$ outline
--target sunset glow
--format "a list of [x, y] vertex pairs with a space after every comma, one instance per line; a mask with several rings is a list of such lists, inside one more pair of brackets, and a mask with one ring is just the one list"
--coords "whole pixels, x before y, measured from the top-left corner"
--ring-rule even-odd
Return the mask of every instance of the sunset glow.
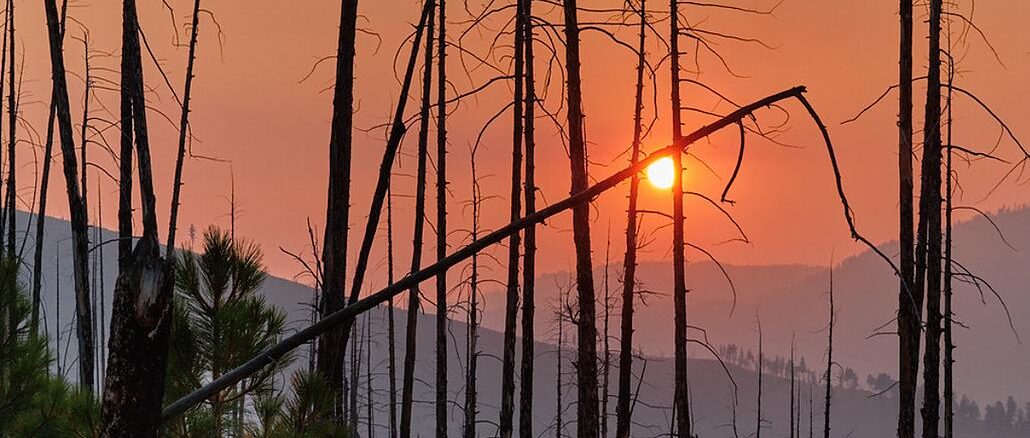
[[675, 181], [675, 175], [674, 162], [671, 157], [664, 157], [656, 161], [647, 167], [646, 173], [648, 179], [652, 186], [659, 189], [670, 189]]

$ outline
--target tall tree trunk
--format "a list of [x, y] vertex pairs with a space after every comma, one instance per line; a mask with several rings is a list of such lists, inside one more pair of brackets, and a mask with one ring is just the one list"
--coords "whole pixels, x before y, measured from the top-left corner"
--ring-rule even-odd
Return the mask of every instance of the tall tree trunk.
[[177, 228], [177, 221], [180, 204], [181, 182], [186, 149], [186, 145], [190, 130], [189, 125], [189, 120], [192, 86], [194, 75], [194, 65], [196, 57], [196, 50], [199, 28], [200, 0], [194, 0], [192, 15], [190, 39], [189, 45], [182, 106], [179, 123], [178, 148], [175, 167], [174, 180], [179, 182], [173, 188], [169, 219], [169, 229], [166, 247], [166, 252], [171, 259], [174, 254], [176, 243], [175, 239]]
[[[8, 218], [7, 251], [8, 257], [14, 257], [16, 252], [16, 227], [17, 195], [16, 172], [17, 165], [16, 158], [16, 134], [18, 106], [16, 83], [16, 64], [15, 51], [16, 50], [14, 0], [8, 0], [7, 10], [8, 14], [8, 27], [9, 41], [8, 46], [10, 61], [8, 65], [8, 80], [9, 84], [8, 101], [9, 128], [8, 141], [8, 167], [7, 198]], [[89, 80], [88, 73], [88, 62], [87, 60], [87, 85], [86, 92], [88, 101]], [[85, 184], [85, 160], [83, 161], [83, 184]], [[83, 131], [87, 128], [85, 119], [83, 125]], [[85, 185], [83, 185], [82, 190], [85, 198]], [[86, 56], [88, 60], [88, 49]], [[85, 151], [85, 144], [82, 149]]]
[[[354, 66], [357, 11], [358, 0], [342, 0], [337, 53], [337, 61], [329, 151], [329, 177], [325, 226], [322, 257], [324, 266], [321, 310], [325, 315], [334, 312], [346, 306], [346, 271], [349, 224], [351, 159], [352, 142]], [[342, 387], [344, 359], [349, 332], [342, 325], [329, 331], [319, 338], [317, 368], [326, 380], [335, 398], [334, 410], [337, 421], [342, 421], [343, 415], [342, 409], [343, 397]]]
[[564, 291], [560, 290], [557, 316], [558, 332], [556, 362], [556, 409], [555, 419], [556, 429], [556, 438], [563, 438], [563, 411], [564, 407], [562, 399], [563, 393], [562, 383], [563, 375], [563, 358], [564, 324], [563, 308], [567, 302]]
[[[517, 232], [509, 238], [508, 250], [505, 317], [502, 353], [501, 402], [499, 420], [499, 434], [501, 438], [511, 438], [513, 430], [515, 380], [515, 353], [517, 316], [519, 304], [518, 292], [519, 282], [519, 258], [520, 236]], [[512, 99], [513, 113], [513, 129], [511, 173], [510, 212], [509, 217], [512, 222], [521, 217], [522, 151], [524, 130], [523, 126], [524, 84], [524, 20], [523, 13], [525, 0], [517, 0], [514, 37], [514, 94]]]
[[[427, 160], [428, 156], [428, 133], [429, 129], [432, 83], [433, 47], [435, 0], [427, 0], [426, 7], [430, 8], [425, 23], [426, 38], [420, 116], [420, 127], [418, 139], [416, 186], [412, 256], [410, 273], [420, 271], [422, 254], [425, 217]], [[401, 438], [411, 438], [411, 419], [413, 408], [414, 371], [417, 351], [416, 342], [420, 294], [419, 288], [417, 284], [410, 288], [406, 328], [400, 432]]]
[[952, 152], [952, 102], [954, 71], [954, 62], [949, 58], [947, 83], [948, 89], [946, 98], [947, 118], [946, 146], [947, 150], [945, 170], [945, 197], [944, 266], [944, 329], [943, 333], [944, 341], [944, 372], [943, 403], [945, 411], [944, 418], [944, 438], [950, 438], [954, 436], [953, 366], [954, 362], [953, 352], [955, 348], [952, 333], [953, 314], [952, 305], [953, 281], [952, 262], [952, 215], [953, 211]]
[[[533, 413], [535, 349], [535, 286], [536, 226], [530, 226], [525, 231], [525, 246], [523, 259], [522, 328], [522, 347], [519, 428], [520, 438], [534, 438], [533, 429]], [[518, 13], [523, 24], [524, 64], [524, 107], [525, 177], [525, 215], [530, 215], [536, 212], [535, 157], [535, 110], [536, 98], [534, 68], [534, 34], [532, 16], [532, 0], [522, 0], [522, 8]]]
[[835, 317], [833, 287], [833, 266], [830, 267], [829, 296], [829, 319], [828, 334], [827, 359], [825, 377], [825, 394], [824, 417], [824, 438], [830, 438], [830, 432], [831, 428], [830, 423], [832, 379], [833, 351], [833, 332]]
[[610, 232], [609, 226], [606, 241], [605, 261], [603, 275], [603, 288], [604, 292], [602, 325], [603, 335], [602, 343], [603, 347], [603, 358], [601, 363], [602, 369], [602, 386], [600, 400], [600, 437], [608, 437], [608, 406], [610, 375], [610, 344], [609, 339], [610, 333], [609, 329], [611, 302], [611, 294], [609, 283], [610, 249], [611, 245]]
[[[396, 410], [397, 404], [396, 377], [396, 345], [394, 301], [392, 297], [388, 301], [387, 311], [388, 315], [388, 368], [389, 390], [389, 430], [391, 438], [397, 438], [397, 414]], [[387, 199], [387, 250], [388, 280], [389, 284], [394, 284], [394, 260], [392, 206], [392, 190], [388, 189]]]
[[[47, 128], [44, 146], [44, 154], [40, 182], [38, 211], [36, 221], [36, 231], [34, 253], [33, 276], [33, 299], [32, 322], [33, 330], [38, 330], [39, 320], [39, 309], [41, 305], [43, 247], [47, 209], [48, 190], [51, 165], [53, 158], [54, 128], [56, 113], [56, 94], [52, 88], [47, 124]], [[58, 27], [58, 46], [63, 48], [64, 23], [66, 18], [67, 4], [66, 0], [62, 2], [61, 15]]]
[[[687, 380], [687, 337], [685, 269], [683, 217], [682, 153], [678, 151], [673, 154], [675, 174], [672, 190], [673, 204], [673, 252], [674, 282], [673, 286], [674, 308], [674, 342], [675, 346], [674, 389], [674, 406], [676, 410], [676, 431], [679, 438], [691, 438]], [[670, 0], [670, 54], [673, 144], [680, 144], [682, 140], [681, 100], [680, 91], [679, 39], [681, 32], [679, 25], [678, 4], [677, 0]]]
[[[590, 204], [584, 203], [573, 208], [573, 236], [576, 253], [576, 283], [579, 313], [577, 323], [577, 333], [578, 349], [576, 366], [577, 378], [577, 437], [582, 438], [596, 437], [598, 432], [598, 410], [597, 337], [595, 304], [596, 300], [592, 272], [590, 226]], [[571, 176], [571, 193], [579, 193], [588, 187], [588, 156], [584, 130], [584, 120], [580, 71], [581, 66], [579, 48], [580, 42], [576, 0], [564, 0], [564, 30], [566, 45], [567, 111]]]
[[[446, 160], [447, 149], [446, 112], [446, 89], [447, 85], [446, 70], [446, 0], [439, 0], [438, 44], [437, 119], [437, 147], [436, 166], [437, 170], [436, 193], [437, 206], [436, 229], [436, 253], [438, 262], [447, 257], [447, 183]], [[436, 386], [435, 390], [436, 438], [447, 438], [447, 423], [448, 388], [447, 373], [448, 366], [447, 347], [447, 327], [448, 323], [447, 294], [447, 270], [441, 270], [436, 279]]]
[[[477, 404], [478, 324], [479, 265], [478, 260], [478, 254], [473, 254], [471, 262], [468, 319], [466, 356], [467, 364], [466, 368], [464, 418], [464, 429], [463, 438], [476, 438]], [[472, 221], [471, 238], [474, 242], [479, 236], [479, 211], [481, 201], [476, 169], [476, 151], [473, 150], [470, 157], [472, 200]]]
[[[123, 74], [123, 96], [131, 97], [132, 125], [136, 139], [143, 231], [141, 239], [126, 259], [116, 285], [113, 307], [107, 376], [102, 407], [103, 435], [114, 437], [149, 437], [157, 435], [165, 386], [154, 382], [163, 382], [167, 366], [168, 338], [174, 279], [173, 262], [160, 256], [151, 160], [146, 121], [143, 72], [140, 54], [138, 19], [134, 0], [125, 0], [123, 6], [123, 65], [130, 70]], [[121, 180], [122, 186], [131, 183]]]
[[943, 0], [931, 0], [929, 20], [929, 58], [927, 80], [927, 95], [924, 118], [924, 146], [922, 192], [920, 215], [925, 217], [925, 232], [926, 252], [919, 255], [925, 259], [926, 309], [926, 347], [924, 355], [924, 402], [922, 412], [923, 438], [937, 438], [939, 426], [940, 392], [940, 344], [942, 327], [941, 304], [941, 257], [942, 253], [941, 216], [941, 169], [942, 153], [940, 123], [940, 92], [941, 82], [940, 35]]
[[63, 160], [63, 166], [71, 216], [73, 239], [73, 259], [76, 297], [77, 333], [79, 349], [79, 367], [80, 385], [85, 391], [92, 393], [93, 389], [90, 377], [94, 373], [92, 333], [89, 284], [87, 279], [88, 271], [87, 219], [77, 177], [77, 163], [73, 135], [62, 45], [62, 34], [55, 0], [45, 0], [53, 83]]
[[371, 317], [367, 315], [366, 320], [365, 344], [364, 349], [365, 353], [366, 375], [366, 404], [367, 426], [367, 438], [373, 438], [373, 433], [374, 419], [373, 380], [371, 360], [371, 350], [372, 346], [371, 339], [372, 335], [371, 330]]
[[758, 382], [757, 399], [757, 411], [756, 430], [755, 434], [756, 438], [761, 438], [762, 420], [762, 402], [763, 380], [763, 367], [764, 363], [763, 346], [763, 337], [760, 317], [756, 316], [758, 327], [758, 354], [756, 367], [758, 376], [757, 377]]
[[795, 432], [797, 426], [795, 418], [795, 409], [800, 409], [799, 402], [795, 397], [795, 363], [794, 356], [795, 346], [793, 336], [792, 338], [789, 363], [790, 373], [790, 421], [789, 419], [790, 427], [790, 437], [794, 438], [797, 436]]
[[[633, 356], [634, 306], [636, 281], [635, 276], [637, 252], [637, 200], [640, 182], [639, 176], [635, 174], [631, 177], [627, 212], [626, 241], [623, 267], [622, 301], [618, 395], [616, 406], [616, 438], [629, 438], [631, 426], [630, 409]], [[635, 164], [639, 160], [642, 137], [642, 122], [644, 71], [646, 59], [644, 51], [647, 25], [646, 0], [640, 0], [640, 16], [636, 76], [633, 138], [631, 150], [630, 163]]]
[[913, 225], [914, 216], [913, 205], [913, 156], [912, 85], [913, 7], [912, 0], [900, 0], [899, 99], [898, 125], [899, 131], [899, 231], [900, 263], [898, 318], [899, 356], [899, 391], [898, 438], [914, 438], [915, 428], [915, 405], [916, 383], [918, 375], [923, 293], [922, 289], [915, 287], [914, 276], [915, 265]]
[[[363, 346], [361, 337], [363, 330], [359, 324], [358, 330], [352, 333], [355, 342], [350, 343], [351, 351], [349, 391], [349, 423], [351, 430], [357, 431], [359, 424], [359, 417], [358, 394], [360, 387], [360, 376], [361, 360], [363, 352], [361, 348]], [[365, 322], [367, 325], [367, 317]]]

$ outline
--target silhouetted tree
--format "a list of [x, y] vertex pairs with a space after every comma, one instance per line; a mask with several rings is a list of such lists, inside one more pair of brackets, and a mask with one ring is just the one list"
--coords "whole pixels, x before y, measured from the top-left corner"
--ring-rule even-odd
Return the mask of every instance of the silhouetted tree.
[[831, 266], [829, 272], [830, 276], [829, 283], [829, 316], [828, 333], [827, 356], [827, 362], [825, 374], [825, 394], [824, 417], [824, 438], [830, 438], [830, 415], [832, 383], [832, 372], [833, 360], [832, 356], [833, 350], [833, 331], [835, 319], [833, 288], [833, 267]]
[[[354, 67], [357, 11], [358, 0], [342, 0], [339, 35], [336, 57], [336, 70], [329, 150], [329, 176], [322, 260], [324, 271], [321, 275], [323, 282], [321, 309], [323, 314], [333, 313], [346, 305], [347, 246], [349, 230], [351, 156], [352, 143]], [[343, 417], [343, 373], [346, 340], [349, 336], [349, 330], [343, 325], [328, 332], [319, 339], [317, 365], [318, 371], [322, 373], [335, 399], [333, 411], [339, 422]]]
[[[533, 415], [535, 343], [534, 321], [535, 315], [535, 288], [536, 226], [530, 226], [525, 231], [525, 245], [523, 261], [522, 338], [522, 347], [519, 430], [520, 438], [534, 438], [532, 426]], [[534, 28], [532, 12], [532, 0], [522, 0], [518, 15], [523, 24], [522, 28], [524, 35], [521, 42], [524, 46], [524, 108], [525, 178], [525, 210], [527, 216], [536, 212], [535, 154], [535, 118], [536, 92], [534, 70]]]
[[914, 278], [915, 263], [913, 251], [914, 244], [913, 227], [914, 214], [913, 207], [913, 158], [912, 86], [913, 0], [900, 0], [899, 99], [898, 127], [899, 135], [899, 237], [900, 255], [898, 321], [899, 351], [899, 389], [898, 438], [914, 438], [915, 424], [915, 398], [918, 373], [923, 291], [915, 287]]
[[[595, 304], [596, 300], [592, 273], [590, 223], [590, 205], [585, 203], [573, 207], [573, 237], [576, 254], [576, 283], [578, 303], [578, 316], [576, 321], [578, 353], [575, 366], [577, 375], [577, 437], [582, 438], [596, 437], [598, 432], [598, 408], [597, 337]], [[580, 71], [581, 67], [579, 48], [580, 42], [576, 0], [564, 0], [564, 32], [566, 47], [565, 59], [567, 90], [566, 96], [568, 141], [571, 173], [571, 193], [578, 193], [588, 188], [588, 164], [583, 109]]]
[[[436, 227], [436, 252], [438, 262], [447, 257], [447, 177], [446, 168], [447, 142], [446, 119], [447, 115], [446, 94], [447, 83], [446, 70], [446, 0], [439, 0], [439, 17], [437, 34], [438, 40], [438, 56], [437, 65], [438, 69], [437, 110], [437, 145], [436, 166], [437, 170], [436, 193], [437, 206]], [[436, 421], [436, 438], [447, 438], [447, 408], [448, 402], [447, 361], [447, 330], [448, 320], [447, 297], [447, 270], [441, 270], [436, 279], [436, 395], [435, 399]]]
[[[414, 215], [413, 245], [410, 272], [414, 273], [421, 269], [425, 215], [426, 180], [428, 153], [428, 133], [429, 129], [432, 83], [434, 19], [435, 15], [435, 0], [426, 1], [426, 7], [430, 8], [424, 26], [427, 35], [425, 45], [419, 133], [418, 132], [416, 187]], [[411, 418], [413, 407], [414, 371], [416, 356], [417, 328], [420, 297], [417, 283], [410, 288], [408, 304], [404, 362], [400, 433], [401, 438], [409, 438], [411, 434]]]

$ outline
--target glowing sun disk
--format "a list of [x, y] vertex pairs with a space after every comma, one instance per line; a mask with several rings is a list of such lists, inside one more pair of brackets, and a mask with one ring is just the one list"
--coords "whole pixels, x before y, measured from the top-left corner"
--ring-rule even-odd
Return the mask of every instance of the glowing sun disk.
[[647, 167], [646, 172], [648, 181], [655, 187], [659, 189], [670, 189], [673, 185], [675, 178], [674, 160], [670, 157], [665, 157], [657, 160]]

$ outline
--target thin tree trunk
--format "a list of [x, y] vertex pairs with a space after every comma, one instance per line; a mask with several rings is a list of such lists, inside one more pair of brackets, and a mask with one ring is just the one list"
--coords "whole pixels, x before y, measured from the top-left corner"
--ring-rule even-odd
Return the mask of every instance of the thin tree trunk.
[[[679, 438], [691, 438], [689, 405], [687, 401], [687, 369], [686, 300], [683, 216], [682, 152], [673, 153], [675, 175], [672, 189], [673, 205], [673, 254], [674, 276], [673, 292], [674, 302], [674, 341], [675, 349], [674, 386], [676, 417], [676, 431]], [[673, 144], [681, 143], [682, 133], [680, 84], [679, 47], [678, 41], [680, 34], [677, 0], [670, 0], [670, 35], [671, 77]]]
[[945, 193], [944, 270], [944, 333], [944, 373], [943, 402], [945, 411], [944, 418], [944, 438], [952, 438], [954, 434], [953, 366], [954, 362], [953, 354], [955, 349], [952, 333], [953, 314], [952, 307], [952, 282], [953, 278], [952, 265], [952, 215], [953, 211], [952, 152], [952, 95], [954, 75], [954, 62], [949, 60], [948, 71], [948, 89], [946, 98], [947, 116], [946, 148], [947, 147], [945, 179], [946, 177]]
[[922, 412], [923, 438], [937, 438], [940, 418], [940, 345], [942, 325], [941, 306], [941, 247], [942, 243], [941, 226], [941, 163], [942, 159], [940, 121], [940, 71], [941, 67], [940, 46], [941, 17], [943, 0], [931, 0], [929, 20], [930, 27], [929, 44], [929, 57], [927, 81], [927, 96], [925, 109], [923, 175], [923, 182], [920, 214], [925, 217], [926, 254], [919, 254], [925, 259], [926, 297], [926, 347], [924, 355], [924, 400]]
[[556, 438], [563, 438], [563, 417], [562, 415], [564, 406], [562, 400], [563, 390], [562, 386], [563, 372], [563, 353], [564, 321], [563, 310], [566, 300], [564, 291], [559, 291], [559, 302], [557, 315], [558, 333], [556, 361], [556, 381], [556, 415], [555, 419], [556, 427]]
[[[141, 239], [131, 254], [127, 256], [116, 285], [109, 348], [108, 372], [102, 406], [102, 435], [113, 437], [150, 437], [156, 435], [161, 413], [165, 385], [153, 382], [163, 382], [167, 366], [168, 338], [174, 279], [173, 262], [161, 258], [159, 250], [156, 211], [145, 108], [143, 71], [140, 57], [139, 30], [135, 0], [125, 0], [123, 6], [123, 66], [129, 69], [123, 73], [123, 96], [131, 97], [132, 123], [121, 129], [134, 129], [139, 175], [143, 231]], [[123, 191], [131, 179], [121, 181]]]
[[[33, 271], [33, 299], [32, 322], [33, 330], [38, 330], [39, 320], [39, 311], [41, 304], [43, 247], [45, 228], [49, 180], [53, 154], [54, 132], [54, 126], [56, 114], [55, 92], [52, 90], [48, 116], [46, 136], [44, 146], [44, 153], [42, 171], [40, 182], [38, 211], [37, 216]], [[63, 47], [63, 24], [65, 20], [65, 15], [67, 2], [65, 0], [62, 7], [62, 15], [60, 19], [58, 44]]]
[[[573, 208], [573, 237], [576, 253], [576, 283], [579, 313], [577, 323], [578, 352], [576, 365], [577, 379], [577, 437], [582, 438], [596, 437], [598, 432], [598, 409], [597, 336], [595, 304], [596, 300], [592, 272], [590, 226], [590, 204], [584, 203]], [[588, 187], [588, 157], [585, 132], [580, 71], [581, 67], [579, 49], [580, 42], [576, 0], [564, 0], [566, 55], [567, 109], [571, 179], [571, 193], [581, 192]]]
[[[5, 69], [8, 63], [8, 48], [14, 46], [10, 41], [10, 34], [6, 30], [9, 26], [9, 22], [11, 18], [12, 9], [6, 6], [9, 1], [5, 3], [3, 40], [2, 47], [0, 47], [0, 115], [2, 115], [2, 104], [5, 86], [4, 76], [6, 73]], [[8, 203], [9, 198], [5, 190], [1, 201], [0, 202], [0, 241], [5, 241], [7, 234], [7, 217], [11, 212], [12, 208]], [[3, 166], [3, 153], [0, 151], [0, 170]], [[0, 190], [5, 182], [0, 177]], [[6, 246], [1, 242], [0, 245], [6, 252]], [[13, 65], [15, 61], [12, 56], [11, 63]], [[2, 133], [2, 126], [0, 126], [0, 133]], [[15, 92], [10, 90], [12, 94]]]
[[607, 233], [605, 259], [603, 278], [604, 299], [603, 318], [602, 322], [603, 330], [603, 338], [602, 343], [603, 347], [602, 372], [602, 386], [600, 404], [600, 437], [608, 437], [608, 406], [610, 375], [610, 344], [609, 339], [610, 333], [609, 329], [611, 302], [611, 293], [609, 283], [610, 249], [611, 245], [610, 232], [610, 226]]
[[93, 351], [90, 300], [90, 294], [87, 276], [88, 264], [87, 226], [88, 220], [85, 213], [77, 176], [77, 164], [70, 113], [70, 109], [61, 40], [62, 34], [58, 20], [58, 12], [55, 0], [45, 0], [53, 82], [62, 153], [73, 235], [73, 256], [76, 298], [77, 332], [79, 347], [79, 366], [80, 386], [89, 393], [94, 392], [90, 377], [94, 372], [94, 364], [90, 352]]
[[[388, 302], [388, 367], [389, 389], [389, 430], [391, 438], [397, 437], [396, 363], [396, 345], [394, 303], [392, 296]], [[392, 190], [388, 189], [387, 200], [387, 246], [388, 282], [392, 285], [394, 281], [394, 260], [392, 206]]]
[[810, 383], [809, 391], [810, 395], [809, 400], [809, 438], [814, 438], [814, 409], [813, 392], [813, 388]]
[[[446, 70], [446, 0], [439, 0], [438, 39], [438, 51], [437, 128], [437, 150], [436, 165], [437, 171], [436, 192], [437, 208], [436, 229], [437, 263], [447, 257], [447, 183], [446, 160], [447, 149], [446, 112], [446, 89], [447, 85]], [[447, 306], [447, 270], [441, 270], [436, 279], [436, 392], [435, 396], [436, 438], [447, 438], [447, 418], [448, 390], [447, 371], [448, 367], [447, 340], [448, 311]]]
[[[525, 246], [523, 259], [522, 348], [519, 429], [520, 438], [534, 438], [533, 429], [533, 413], [535, 349], [535, 285], [536, 227], [532, 226], [525, 230]], [[535, 157], [535, 110], [536, 98], [534, 68], [534, 34], [532, 16], [532, 0], [522, 0], [522, 8], [518, 13], [523, 24], [524, 64], [524, 101], [525, 183], [525, 211], [528, 216], [536, 212]]]
[[361, 360], [363, 353], [361, 336], [363, 332], [362, 328], [359, 324], [358, 330], [351, 335], [356, 341], [350, 344], [351, 350], [350, 373], [349, 398], [349, 423], [351, 430], [357, 431], [359, 424], [359, 415], [358, 396], [360, 385], [360, 378]]
[[[467, 345], [466, 357], [468, 362], [466, 368], [464, 420], [464, 438], [476, 438], [477, 404], [478, 324], [478, 297], [479, 291], [478, 254], [473, 254], [471, 262], [468, 320]], [[471, 240], [476, 240], [479, 236], [479, 210], [481, 201], [476, 169], [476, 152], [473, 148], [470, 159], [472, 199], [472, 221]]]
[[799, 404], [795, 397], [795, 362], [794, 358], [795, 344], [792, 336], [789, 365], [790, 369], [790, 421], [790, 437], [795, 438], [796, 436], [795, 430], [797, 425], [795, 419], [795, 409], [800, 409]]
[[[423, 76], [417, 158], [416, 191], [412, 255], [410, 272], [414, 273], [420, 270], [422, 257], [426, 196], [426, 181], [428, 150], [428, 133], [429, 127], [432, 84], [433, 40], [434, 30], [435, 0], [428, 0], [425, 5], [429, 9], [425, 27], [427, 35], [425, 46]], [[400, 432], [401, 438], [411, 438], [411, 420], [413, 403], [414, 370], [417, 350], [416, 341], [420, 294], [417, 283], [410, 288], [406, 330]]]
[[[322, 255], [324, 266], [321, 311], [325, 314], [335, 312], [346, 305], [346, 279], [347, 245], [349, 230], [351, 156], [352, 142], [354, 66], [357, 11], [358, 0], [342, 0], [338, 41], [336, 73], [329, 150], [329, 179], [327, 197], [326, 219]], [[320, 337], [316, 367], [326, 380], [335, 400], [334, 412], [337, 420], [342, 422], [343, 416], [342, 405], [344, 396], [342, 389], [344, 359], [349, 331], [342, 327], [337, 327]]]
[[757, 365], [756, 367], [758, 376], [757, 405], [757, 411], [756, 430], [755, 434], [756, 438], [761, 438], [762, 420], [762, 402], [763, 380], [763, 367], [764, 363], [763, 346], [763, 336], [760, 317], [756, 316], [758, 327], [758, 352]]
[[373, 438], [373, 433], [374, 418], [373, 381], [371, 358], [371, 350], [372, 346], [371, 339], [371, 317], [367, 315], [366, 320], [365, 347], [364, 345], [366, 370], [366, 404], [367, 426], [367, 438]]
[[[639, 175], [632, 175], [630, 183], [627, 213], [626, 242], [623, 266], [622, 305], [619, 368], [619, 386], [616, 407], [616, 438], [629, 438], [631, 429], [630, 402], [632, 396], [631, 380], [633, 361], [633, 322], [636, 279], [635, 275], [637, 252], [637, 200], [640, 182]], [[633, 139], [631, 150], [630, 163], [635, 164], [639, 160], [642, 135], [643, 87], [645, 60], [644, 51], [647, 21], [645, 4], [647, 0], [640, 0], [640, 16], [635, 98]]]
[[[511, 438], [513, 431], [515, 379], [515, 353], [517, 316], [519, 304], [518, 292], [519, 282], [519, 259], [520, 235], [516, 233], [509, 240], [508, 248], [505, 319], [502, 353], [501, 402], [498, 432], [501, 438]], [[524, 18], [522, 13], [525, 0], [517, 0], [514, 39], [514, 93], [512, 101], [513, 111], [513, 127], [511, 173], [510, 211], [509, 218], [513, 221], [521, 217], [522, 151], [524, 130], [523, 126], [524, 84]]]
[[[16, 170], [17, 166], [16, 157], [16, 134], [18, 106], [17, 97], [18, 91], [15, 84], [16, 79], [15, 58], [16, 41], [15, 36], [15, 21], [14, 0], [8, 0], [8, 26], [9, 41], [8, 46], [10, 61], [8, 68], [8, 80], [9, 84], [8, 101], [9, 128], [8, 141], [8, 167], [7, 198], [8, 218], [7, 251], [8, 257], [14, 257], [16, 252], [16, 224], [17, 202]], [[89, 91], [88, 62], [87, 63], [87, 86], [86, 90], [87, 100]], [[85, 130], [86, 120], [83, 120], [83, 129]], [[83, 173], [83, 180], [85, 184], [85, 173]], [[85, 160], [82, 165], [85, 169]], [[83, 186], [83, 192], [85, 192], [85, 185]]]
[[178, 149], [175, 168], [174, 180], [179, 182], [173, 188], [169, 219], [169, 230], [166, 247], [166, 252], [172, 259], [176, 246], [175, 235], [176, 237], [178, 212], [180, 207], [180, 197], [182, 176], [187, 140], [189, 133], [189, 117], [194, 66], [196, 55], [196, 50], [199, 28], [200, 0], [194, 0], [192, 15], [191, 29], [182, 105], [179, 124]]
[[915, 265], [913, 225], [913, 153], [912, 140], [913, 136], [912, 107], [912, 59], [913, 9], [912, 0], [900, 0], [899, 107], [898, 123], [899, 133], [899, 230], [900, 263], [898, 319], [899, 353], [899, 391], [898, 438], [914, 438], [915, 424], [915, 405], [916, 383], [918, 375], [923, 293], [922, 289], [914, 286]]
[[833, 266], [830, 267], [829, 308], [828, 343], [827, 352], [827, 362], [825, 376], [825, 386], [824, 425], [824, 438], [830, 438], [830, 416], [832, 381], [833, 349], [833, 331], [835, 318], [833, 288]]

